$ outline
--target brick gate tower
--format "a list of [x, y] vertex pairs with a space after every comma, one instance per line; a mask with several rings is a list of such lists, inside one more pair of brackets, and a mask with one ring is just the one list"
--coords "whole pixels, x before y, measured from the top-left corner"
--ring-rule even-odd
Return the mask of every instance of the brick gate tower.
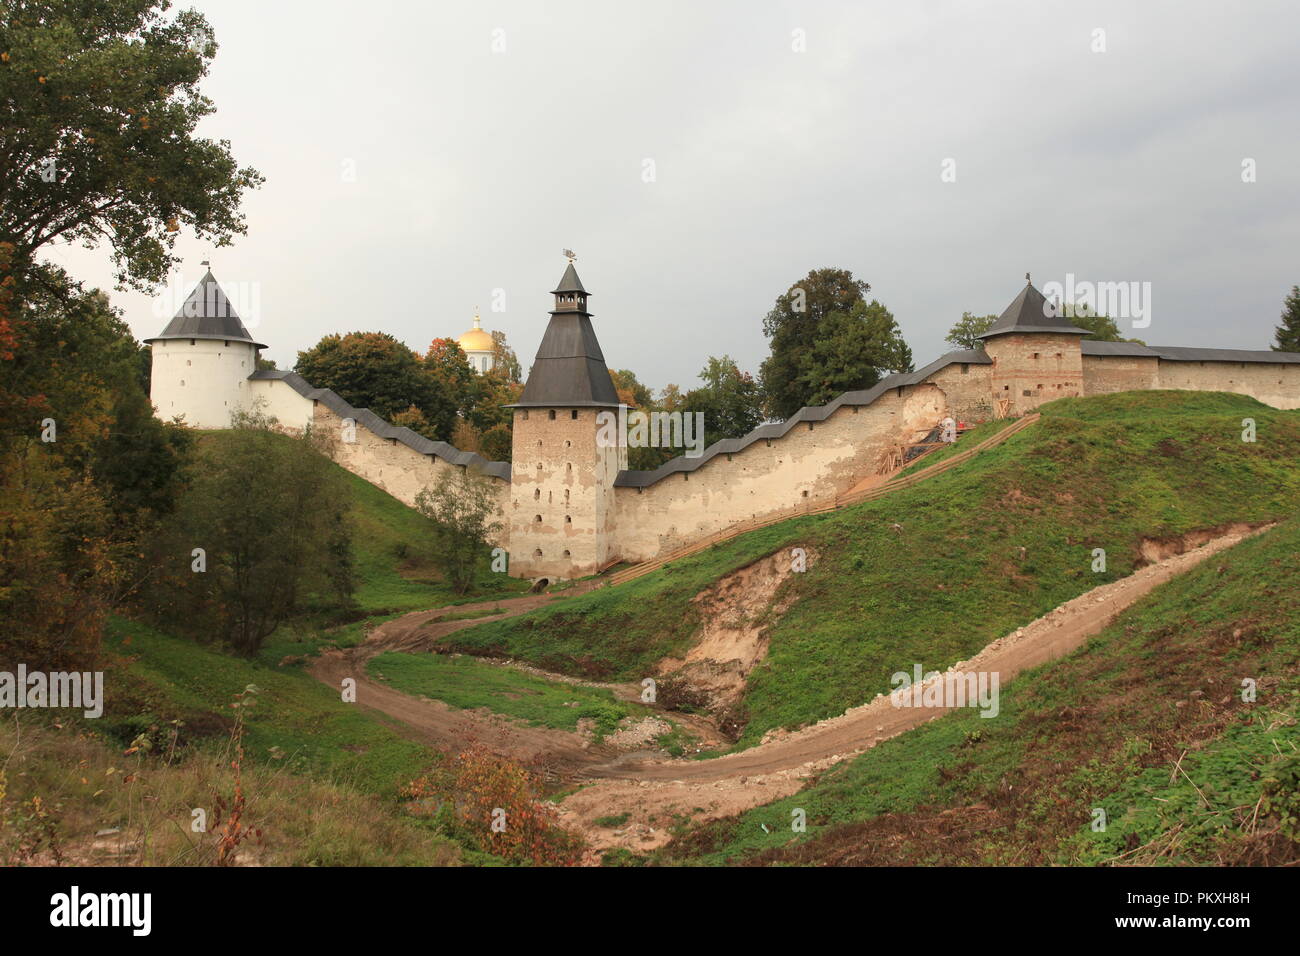
[[513, 405], [513, 439], [509, 514], [510, 574], [518, 577], [568, 579], [594, 573], [611, 560], [610, 542], [614, 540], [615, 503], [614, 483], [619, 471], [627, 468], [627, 451], [624, 442], [597, 441], [612, 431], [602, 427], [601, 413], [619, 414], [620, 403], [593, 328], [585, 291], [571, 259], [554, 293], [554, 309], [519, 401]]

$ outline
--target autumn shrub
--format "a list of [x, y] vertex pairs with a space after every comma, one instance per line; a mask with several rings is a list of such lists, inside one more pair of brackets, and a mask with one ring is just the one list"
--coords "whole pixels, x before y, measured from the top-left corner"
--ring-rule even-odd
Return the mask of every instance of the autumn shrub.
[[412, 812], [434, 818], [452, 830], [454, 835], [478, 849], [518, 864], [571, 866], [579, 862], [586, 845], [580, 836], [560, 826], [555, 807], [541, 799], [536, 777], [520, 764], [491, 753], [487, 748], [476, 744], [403, 788], [402, 795], [411, 801]]

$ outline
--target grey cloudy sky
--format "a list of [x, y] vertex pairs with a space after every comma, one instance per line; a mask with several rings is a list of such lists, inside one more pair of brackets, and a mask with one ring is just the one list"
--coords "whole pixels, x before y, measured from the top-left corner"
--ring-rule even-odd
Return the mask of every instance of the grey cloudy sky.
[[[920, 366], [947, 350], [941, 339], [963, 311], [1001, 312], [1032, 270], [1037, 285], [1066, 278], [1152, 283], [1152, 326], [1135, 333], [1152, 344], [1267, 348], [1287, 290], [1300, 280], [1300, 7], [1285, 3], [923, 3], [331, 2], [199, 0], [221, 47], [205, 89], [219, 108], [200, 128], [268, 177], [245, 201], [250, 234], [223, 251], [181, 238], [188, 287], [209, 255], [222, 285], [255, 287], [260, 307], [255, 334], [283, 369], [325, 333], [381, 329], [422, 350], [433, 337], [462, 333], [478, 304], [486, 327], [504, 330], [527, 368], [540, 340], [565, 247], [574, 248], [609, 366], [631, 368], [650, 386], [691, 385], [708, 355], [728, 353], [753, 371], [768, 352], [760, 321], [776, 296], [815, 267], [850, 268], [896, 316]], [[106, 288], [112, 283], [105, 253], [60, 246], [48, 257]], [[136, 335], [146, 338], [166, 324], [147, 296], [114, 293]], [[1242, 183], [1244, 158], [1256, 160], [1258, 182]], [[491, 312], [493, 289], [505, 289], [505, 312]], [[946, 158], [956, 160], [956, 182], [940, 181]], [[643, 182], [643, 160], [654, 160], [655, 182]], [[505, 52], [493, 52], [494, 29], [504, 31]], [[804, 30], [806, 52], [795, 52], [795, 30]], [[1100, 27], [1107, 51], [1091, 52]]]

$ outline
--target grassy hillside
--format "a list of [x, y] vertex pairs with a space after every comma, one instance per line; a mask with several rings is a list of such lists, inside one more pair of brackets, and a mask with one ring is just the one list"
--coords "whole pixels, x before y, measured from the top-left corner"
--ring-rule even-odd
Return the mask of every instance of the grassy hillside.
[[[1300, 519], [1244, 542], [1160, 587], [1076, 653], [1019, 676], [1002, 691], [1000, 716], [986, 720], [973, 710], [956, 712], [884, 743], [825, 774], [801, 793], [687, 835], [655, 858], [660, 862], [826, 864], [1294, 864], [1300, 860], [1300, 593]], [[1255, 703], [1242, 701], [1242, 679], [1250, 677], [1259, 685]], [[807, 833], [792, 833], [792, 810], [807, 812]], [[1094, 808], [1105, 809], [1106, 830], [1091, 830]]]
[[[448, 639], [448, 646], [475, 653], [503, 653], [578, 675], [638, 679], [662, 656], [681, 653], [700, 622], [691, 598], [720, 577], [783, 547], [813, 547], [823, 557], [805, 573], [792, 576], [777, 599], [794, 598], [792, 609], [771, 625], [769, 657], [752, 673], [744, 705], [748, 722], [740, 742], [753, 743], [770, 728], [800, 725], [842, 712], [888, 689], [889, 675], [914, 663], [940, 670], [1094, 586], [1125, 576], [1139, 563], [1141, 542], [1239, 522], [1260, 522], [1291, 514], [1300, 500], [1300, 413], [1277, 411], [1246, 397], [1218, 393], [1146, 392], [1057, 401], [1043, 407], [1039, 423], [950, 472], [887, 497], [825, 515], [798, 519], [745, 535], [618, 588], [602, 589], [524, 617], [469, 628]], [[1258, 441], [1241, 441], [1243, 417], [1257, 420]], [[1106, 550], [1106, 572], [1092, 571], [1094, 548]]]
[[[428, 520], [371, 484], [345, 472], [343, 479], [353, 504], [356, 608], [345, 616], [307, 600], [301, 614], [275, 632], [255, 659], [244, 659], [127, 617], [110, 618], [104, 645], [106, 704], [103, 718], [49, 720], [38, 713], [2, 730], [0, 750], [9, 761], [7, 779], [0, 780], [0, 860], [53, 862], [56, 850], [70, 861], [113, 861], [103, 853], [119, 853], [125, 861], [165, 864], [212, 862], [214, 838], [189, 832], [190, 809], [232, 805], [234, 784], [231, 768], [235, 695], [256, 688], [245, 714], [243, 771], [249, 802], [246, 823], [263, 831], [262, 841], [245, 848], [245, 859], [270, 864], [444, 864], [465, 858], [492, 863], [494, 859], [461, 848], [429, 824], [404, 814], [398, 789], [442, 760], [442, 755], [414, 742], [312, 678], [299, 666], [279, 666], [286, 656], [301, 659], [327, 643], [352, 644], [361, 638], [365, 624], [412, 610], [515, 593], [527, 584], [484, 569], [473, 593], [455, 596], [437, 573]], [[86, 837], [102, 829], [117, 830], [111, 850]], [[203, 442], [228, 441], [229, 432], [204, 433]], [[44, 821], [32, 808], [45, 807]]]

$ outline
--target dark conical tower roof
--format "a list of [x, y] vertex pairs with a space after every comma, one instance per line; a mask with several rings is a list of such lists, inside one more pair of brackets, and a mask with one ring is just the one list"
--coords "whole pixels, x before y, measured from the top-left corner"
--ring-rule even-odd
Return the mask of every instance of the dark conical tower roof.
[[169, 339], [217, 339], [250, 343], [259, 348], [266, 348], [263, 344], [254, 342], [226, 295], [209, 269], [172, 319], [159, 335], [143, 341], [147, 343]]
[[1027, 274], [1026, 286], [988, 330], [978, 338], [984, 339], [1013, 332], [1030, 333], [1051, 333], [1089, 335], [1091, 331], [1074, 326], [1065, 316], [1058, 313], [1056, 306], [1048, 301], [1042, 293], [1032, 285]]
[[591, 315], [586, 309], [587, 293], [571, 260], [554, 293], [556, 297], [555, 307], [519, 401], [508, 407], [618, 407], [620, 403], [591, 322]]
[[572, 292], [581, 293], [585, 295], [589, 294], [583, 286], [572, 261], [570, 261], [556, 289], [552, 290], [552, 294], [556, 294]]

